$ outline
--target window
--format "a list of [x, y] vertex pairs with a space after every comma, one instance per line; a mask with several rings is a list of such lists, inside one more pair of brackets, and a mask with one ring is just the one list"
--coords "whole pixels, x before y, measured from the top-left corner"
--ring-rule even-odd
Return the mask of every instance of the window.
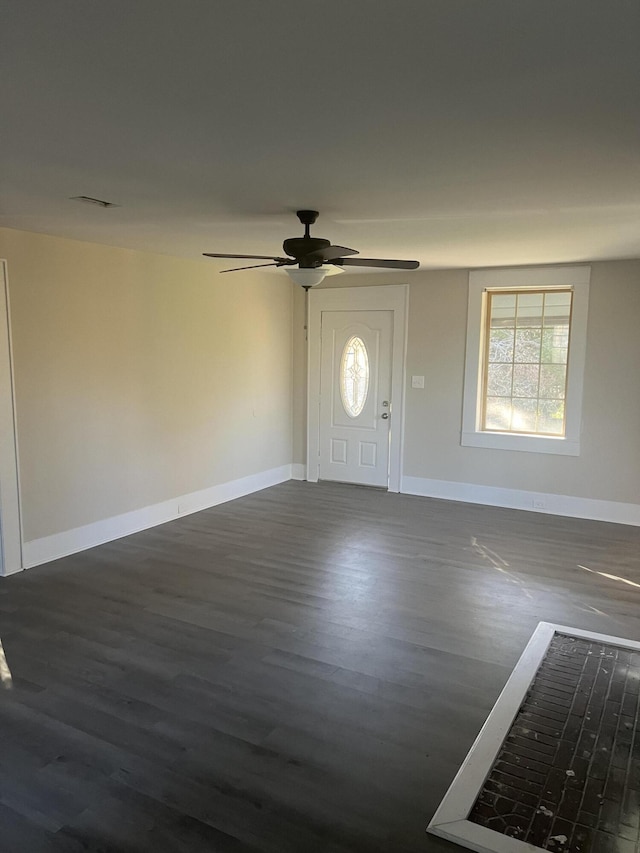
[[564, 436], [568, 344], [573, 290], [548, 290], [534, 291], [486, 291], [486, 326], [484, 343], [481, 429], [488, 431]]
[[355, 418], [361, 414], [367, 398], [369, 383], [369, 359], [364, 341], [359, 336], [352, 336], [345, 345], [341, 361], [340, 372], [340, 388], [342, 402], [346, 412], [351, 418]]
[[541, 267], [470, 272], [462, 445], [574, 455], [579, 455], [580, 422], [589, 278], [590, 267]]

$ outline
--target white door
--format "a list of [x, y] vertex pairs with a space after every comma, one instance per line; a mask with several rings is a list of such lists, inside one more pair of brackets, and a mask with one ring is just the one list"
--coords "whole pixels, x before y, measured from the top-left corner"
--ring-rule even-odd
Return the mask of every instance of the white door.
[[387, 487], [389, 482], [389, 442], [390, 438], [393, 325], [393, 312], [389, 310], [361, 310], [357, 311], [323, 311], [321, 318], [321, 349], [319, 435], [319, 479]]

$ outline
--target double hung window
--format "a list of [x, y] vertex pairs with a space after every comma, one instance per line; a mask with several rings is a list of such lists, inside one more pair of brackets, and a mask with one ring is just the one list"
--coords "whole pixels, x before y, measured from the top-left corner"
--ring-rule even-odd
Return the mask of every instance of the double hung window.
[[540, 268], [470, 272], [468, 321], [462, 444], [493, 448], [578, 455], [579, 447], [589, 274], [589, 267]]

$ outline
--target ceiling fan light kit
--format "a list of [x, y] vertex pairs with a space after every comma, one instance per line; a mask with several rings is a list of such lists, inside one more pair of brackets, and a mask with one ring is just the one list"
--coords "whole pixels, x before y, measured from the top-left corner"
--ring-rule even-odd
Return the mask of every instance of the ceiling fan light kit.
[[305, 288], [313, 287], [319, 285], [326, 277], [342, 273], [346, 270], [330, 265], [324, 265], [316, 268], [301, 268], [287, 269], [286, 271], [292, 281], [297, 284]]
[[310, 225], [314, 224], [319, 214], [313, 210], [298, 210], [297, 215], [305, 229], [303, 237], [286, 238], [282, 246], [286, 256], [271, 256], [236, 254], [203, 253], [208, 257], [231, 259], [247, 259], [268, 261], [268, 263], [257, 264], [224, 270], [220, 272], [230, 272], [269, 266], [289, 266], [297, 264], [297, 268], [285, 270], [292, 280], [306, 289], [316, 286], [322, 282], [327, 275], [333, 275], [344, 271], [343, 267], [352, 266], [407, 270], [413, 270], [418, 268], [420, 262], [411, 260], [353, 258], [358, 252], [347, 247], [332, 245], [328, 239], [311, 237], [309, 231]]

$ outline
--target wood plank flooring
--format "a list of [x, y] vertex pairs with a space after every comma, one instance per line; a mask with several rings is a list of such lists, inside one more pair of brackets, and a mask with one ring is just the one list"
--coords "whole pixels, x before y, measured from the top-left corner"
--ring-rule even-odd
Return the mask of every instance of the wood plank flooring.
[[426, 835], [426, 826], [540, 619], [640, 640], [640, 588], [622, 580], [640, 584], [640, 528], [418, 498], [336, 484], [291, 482], [0, 581], [0, 635], [12, 681], [0, 682], [0, 853], [171, 853], [213, 851], [289, 853], [404, 853], [454, 851], [454, 846]]

